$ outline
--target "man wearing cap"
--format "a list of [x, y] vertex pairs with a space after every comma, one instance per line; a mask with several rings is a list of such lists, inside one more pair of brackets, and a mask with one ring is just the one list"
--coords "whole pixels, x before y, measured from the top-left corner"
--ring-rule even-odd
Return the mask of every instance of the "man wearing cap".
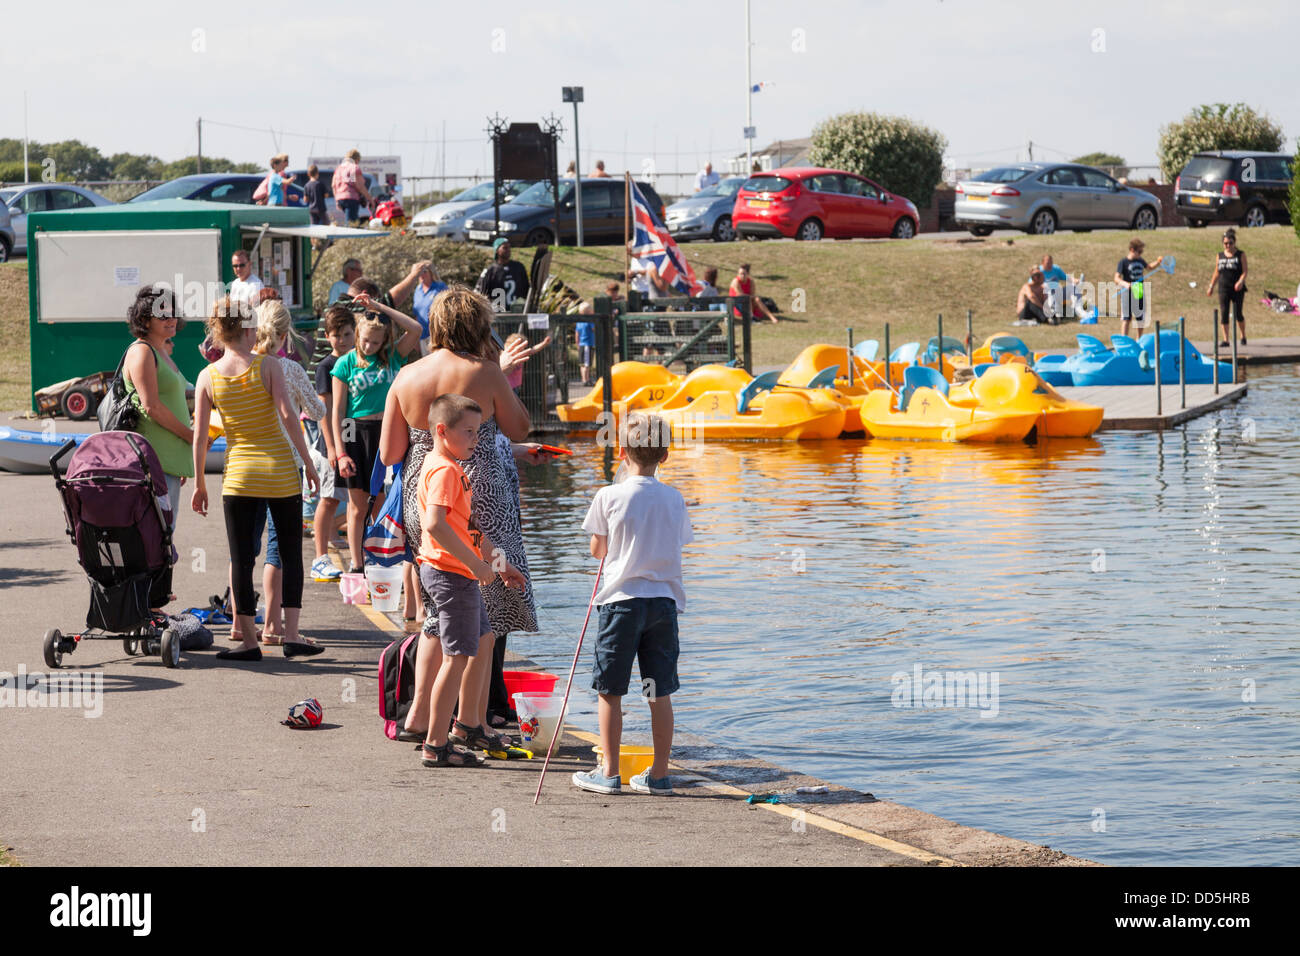
[[476, 291], [488, 297], [495, 312], [508, 312], [513, 303], [526, 297], [529, 289], [529, 282], [526, 270], [520, 263], [511, 259], [511, 247], [508, 240], [502, 237], [493, 242], [494, 263], [483, 270], [476, 284]]

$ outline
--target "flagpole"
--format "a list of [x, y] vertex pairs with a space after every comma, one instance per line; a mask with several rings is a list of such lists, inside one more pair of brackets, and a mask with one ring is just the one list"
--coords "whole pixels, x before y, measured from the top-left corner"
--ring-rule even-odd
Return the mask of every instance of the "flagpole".
[[630, 281], [630, 244], [631, 240], [630, 229], [630, 172], [625, 169], [625, 194], [624, 217], [624, 228], [625, 270], [624, 281], [627, 286], [626, 290], [629, 294], [631, 290]]
[[745, 32], [746, 54], [746, 133], [747, 155], [744, 175], [749, 176], [752, 169], [752, 151], [753, 139], [748, 137], [748, 129], [753, 126], [752, 117], [752, 82], [751, 59], [750, 2], [745, 0]]

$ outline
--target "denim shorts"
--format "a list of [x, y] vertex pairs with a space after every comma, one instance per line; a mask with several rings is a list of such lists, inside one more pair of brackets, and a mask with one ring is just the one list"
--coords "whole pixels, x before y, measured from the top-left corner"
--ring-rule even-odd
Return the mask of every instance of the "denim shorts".
[[629, 599], [599, 606], [592, 689], [601, 694], [619, 696], [627, 695], [633, 660], [637, 661], [642, 682], [641, 695], [651, 699], [669, 696], [679, 689], [677, 666], [679, 651], [676, 601], [669, 597]]

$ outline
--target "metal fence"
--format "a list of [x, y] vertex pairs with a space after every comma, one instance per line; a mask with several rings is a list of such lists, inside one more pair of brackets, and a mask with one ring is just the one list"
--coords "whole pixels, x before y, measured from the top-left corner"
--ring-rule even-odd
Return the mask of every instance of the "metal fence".
[[551, 336], [551, 344], [526, 364], [519, 392], [535, 432], [555, 432], [569, 430], [555, 413], [555, 405], [567, 404], [587, 391], [581, 383], [581, 364], [576, 332], [579, 323], [591, 323], [595, 328], [597, 343], [591, 355], [590, 382], [604, 381], [605, 395], [612, 395], [610, 372], [616, 362], [633, 360], [680, 367], [687, 372], [706, 363], [736, 363], [748, 369], [752, 367], [749, 298], [722, 296], [654, 300], [655, 311], [631, 312], [623, 309], [646, 309], [650, 306], [633, 292], [627, 300], [616, 302], [602, 296], [593, 301], [593, 315], [547, 313], [527, 315], [517, 312], [499, 314], [492, 323], [501, 340], [518, 333], [534, 346]]

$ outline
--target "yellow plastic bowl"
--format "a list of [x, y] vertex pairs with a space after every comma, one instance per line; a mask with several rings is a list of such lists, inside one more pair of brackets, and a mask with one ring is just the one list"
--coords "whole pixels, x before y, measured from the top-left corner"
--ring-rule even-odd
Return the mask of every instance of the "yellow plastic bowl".
[[[644, 771], [652, 765], [654, 757], [654, 747], [621, 745], [620, 749], [619, 766], [619, 773], [621, 784], [630, 785], [631, 778]], [[597, 745], [592, 747], [593, 752], [603, 761], [603, 749]]]

